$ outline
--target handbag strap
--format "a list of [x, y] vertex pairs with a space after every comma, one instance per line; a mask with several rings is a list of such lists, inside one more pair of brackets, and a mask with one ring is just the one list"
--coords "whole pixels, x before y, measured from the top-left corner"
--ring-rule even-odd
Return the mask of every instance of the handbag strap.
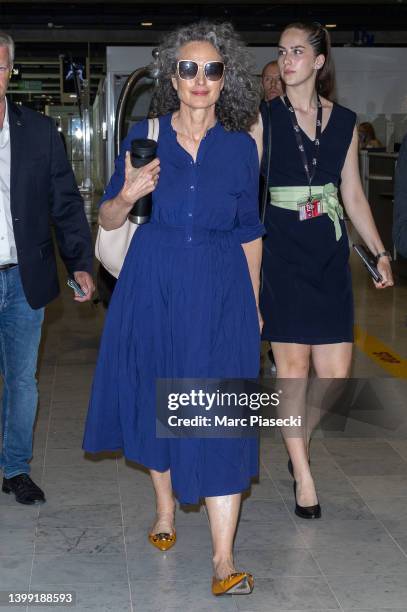
[[[264, 224], [267, 204], [269, 189], [269, 182], [271, 158], [272, 137], [271, 114], [270, 101], [265, 103], [267, 122], [266, 143], [266, 147], [264, 152], [266, 155], [265, 159], [266, 163], [266, 171], [264, 177], [264, 182], [261, 206], [261, 223]], [[260, 274], [260, 294], [263, 290], [264, 278], [264, 268], [262, 264]]]
[[271, 160], [272, 132], [271, 117], [271, 113], [270, 102], [266, 102], [265, 106], [267, 118], [266, 146], [266, 171], [264, 177], [264, 184], [262, 196], [261, 209], [261, 221], [264, 225], [267, 203], [269, 187], [270, 166]]
[[147, 138], [153, 140], [158, 141], [159, 133], [159, 119], [157, 118], [149, 118], [148, 121], [148, 133]]

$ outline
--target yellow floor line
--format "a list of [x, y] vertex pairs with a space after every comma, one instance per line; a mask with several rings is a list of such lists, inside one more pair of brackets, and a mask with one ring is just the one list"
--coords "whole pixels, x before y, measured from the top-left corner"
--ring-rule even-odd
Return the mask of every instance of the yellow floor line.
[[407, 379], [407, 360], [403, 358], [373, 335], [369, 334], [358, 326], [354, 326], [355, 340], [355, 345], [360, 349], [377, 364], [379, 365], [393, 376], [399, 378]]

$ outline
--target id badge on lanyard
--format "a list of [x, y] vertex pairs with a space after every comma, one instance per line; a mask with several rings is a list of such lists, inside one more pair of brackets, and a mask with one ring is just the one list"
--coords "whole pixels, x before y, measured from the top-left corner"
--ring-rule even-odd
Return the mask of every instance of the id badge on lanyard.
[[318, 162], [322, 124], [322, 105], [319, 97], [317, 94], [317, 107], [316, 130], [314, 144], [315, 149], [312, 161], [312, 173], [310, 171], [300, 128], [296, 116], [295, 111], [287, 95], [285, 95], [284, 100], [288, 109], [296, 140], [298, 149], [307, 179], [309, 190], [309, 194], [308, 198], [297, 203], [300, 222], [307, 220], [323, 215], [322, 194], [312, 195], [311, 190], [311, 185], [315, 175]]
[[304, 201], [299, 201], [297, 205], [298, 206], [299, 220], [302, 221], [308, 220], [319, 216], [323, 214], [322, 198], [322, 194], [317, 194], [319, 195], [310, 196]]

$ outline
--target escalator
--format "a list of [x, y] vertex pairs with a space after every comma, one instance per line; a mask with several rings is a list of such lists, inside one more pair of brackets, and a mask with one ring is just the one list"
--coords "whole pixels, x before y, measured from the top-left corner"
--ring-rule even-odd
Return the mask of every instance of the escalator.
[[[113, 160], [119, 155], [121, 142], [127, 135], [134, 124], [146, 118], [149, 114], [157, 77], [157, 51], [153, 50], [153, 61], [150, 65], [136, 69], [129, 75], [114, 75], [112, 96], [115, 103], [113, 138], [107, 141], [108, 148], [107, 165], [109, 175], [105, 180], [108, 181], [113, 170]], [[117, 280], [100, 264], [97, 275], [97, 284], [100, 302], [107, 308]]]

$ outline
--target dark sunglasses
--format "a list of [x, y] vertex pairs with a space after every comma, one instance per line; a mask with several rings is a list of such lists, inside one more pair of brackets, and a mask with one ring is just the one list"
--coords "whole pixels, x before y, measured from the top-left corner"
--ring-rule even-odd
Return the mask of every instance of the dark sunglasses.
[[[190, 60], [179, 60], [177, 63], [177, 73], [180, 79], [187, 80], [193, 79], [198, 75], [199, 65], [197, 62]], [[210, 81], [219, 81], [223, 76], [225, 67], [223, 62], [219, 61], [208, 61], [203, 66], [204, 76]]]

